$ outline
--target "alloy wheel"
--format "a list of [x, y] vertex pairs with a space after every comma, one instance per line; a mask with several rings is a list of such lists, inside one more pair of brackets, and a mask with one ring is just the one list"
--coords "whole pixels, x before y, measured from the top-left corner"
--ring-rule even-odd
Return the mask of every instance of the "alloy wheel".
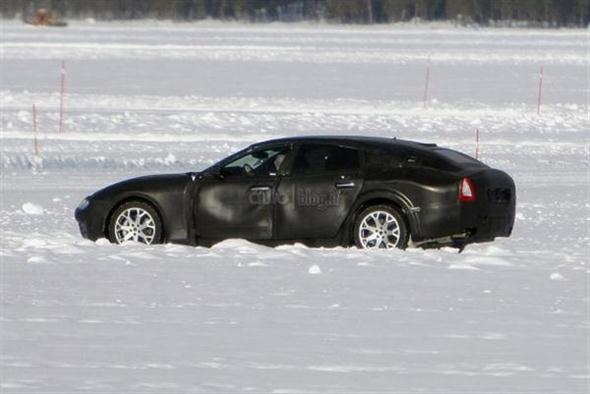
[[151, 244], [154, 240], [156, 233], [156, 224], [154, 219], [148, 211], [142, 208], [136, 207], [132, 207], [122, 211], [116, 219], [114, 227], [114, 231], [116, 242], [120, 244], [131, 241], [140, 242], [146, 244]]
[[391, 213], [384, 211], [378, 210], [369, 213], [363, 218], [358, 229], [358, 237], [363, 248], [393, 248], [397, 247], [401, 239], [400, 226], [396, 218]]

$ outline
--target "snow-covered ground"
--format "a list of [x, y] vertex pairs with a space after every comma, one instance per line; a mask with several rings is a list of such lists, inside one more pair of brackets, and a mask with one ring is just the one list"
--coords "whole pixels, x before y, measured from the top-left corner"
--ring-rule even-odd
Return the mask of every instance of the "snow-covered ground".
[[[416, 28], [206, 24], [74, 24], [64, 29], [44, 29], [1, 21], [0, 70], [2, 98], [0, 244], [0, 392], [423, 392], [586, 393], [589, 385], [589, 190], [588, 31], [483, 30]], [[355, 134], [389, 136], [439, 143], [473, 155], [475, 129], [480, 129], [482, 160], [513, 175], [518, 189], [517, 219], [513, 237], [470, 247], [460, 255], [452, 250], [362, 251], [351, 249], [311, 249], [299, 245], [270, 248], [232, 239], [209, 249], [174, 245], [121, 247], [81, 240], [72, 213], [81, 198], [114, 181], [143, 174], [197, 170], [250, 143], [272, 137], [307, 134]], [[67, 63], [65, 132], [58, 134], [59, 69], [62, 58]], [[31, 104], [37, 104], [40, 156], [33, 156]], [[536, 113], [539, 66], [544, 66], [542, 115]], [[431, 79], [427, 110], [423, 108], [424, 80], [429, 58]]]

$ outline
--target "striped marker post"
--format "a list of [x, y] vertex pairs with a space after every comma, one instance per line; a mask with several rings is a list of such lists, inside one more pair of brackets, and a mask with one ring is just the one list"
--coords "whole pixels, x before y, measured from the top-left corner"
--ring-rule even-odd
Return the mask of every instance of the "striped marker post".
[[476, 128], [476, 143], [475, 158], [478, 159], [479, 159], [479, 153], [480, 147], [479, 149], [480, 141], [480, 133], [479, 128]]
[[544, 68], [542, 65], [540, 68], [539, 79], [538, 98], [537, 114], [540, 115], [542, 101], [542, 97], [543, 79]]
[[427, 108], [428, 94], [429, 88], [430, 72], [430, 68], [431, 62], [429, 57], [426, 72], [425, 81], [425, 85], [423, 99], [423, 108], [425, 109]]
[[60, 94], [60, 103], [59, 124], [59, 132], [61, 133], [63, 130], [63, 125], [64, 105], [64, 101], [65, 81], [66, 71], [65, 66], [65, 62], [66, 61], [62, 60], [61, 65], [61, 73]]
[[38, 133], [37, 128], [37, 117], [36, 106], [34, 103], [32, 106], [32, 124], [33, 138], [34, 152], [35, 156], [39, 156], [39, 151], [37, 133]]

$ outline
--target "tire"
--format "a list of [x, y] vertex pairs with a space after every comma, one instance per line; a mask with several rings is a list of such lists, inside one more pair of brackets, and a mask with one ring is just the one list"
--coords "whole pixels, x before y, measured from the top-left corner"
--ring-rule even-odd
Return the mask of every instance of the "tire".
[[354, 240], [356, 246], [363, 249], [382, 248], [394, 248], [405, 249], [408, 242], [408, 233], [406, 223], [400, 212], [388, 205], [375, 205], [365, 209], [358, 215], [354, 225]]
[[147, 244], [158, 244], [162, 242], [163, 236], [163, 226], [159, 215], [155, 209], [150, 205], [146, 203], [138, 201], [132, 201], [123, 204], [116, 208], [111, 216], [108, 225], [108, 234], [109, 240], [113, 243], [119, 244], [132, 241]]

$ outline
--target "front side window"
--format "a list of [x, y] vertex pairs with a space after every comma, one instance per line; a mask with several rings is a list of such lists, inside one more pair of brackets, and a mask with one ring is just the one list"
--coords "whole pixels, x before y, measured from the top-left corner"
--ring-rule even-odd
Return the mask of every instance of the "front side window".
[[282, 147], [276, 147], [274, 148], [258, 150], [248, 153], [238, 158], [223, 166], [221, 170], [224, 176], [237, 176], [241, 175], [250, 176], [265, 176], [278, 174], [285, 159], [288, 152], [288, 148]]
[[358, 170], [360, 167], [359, 152], [355, 149], [344, 147], [325, 145], [308, 144], [302, 146], [299, 150], [295, 159], [293, 167], [293, 174], [317, 174], [325, 172], [348, 172]]

